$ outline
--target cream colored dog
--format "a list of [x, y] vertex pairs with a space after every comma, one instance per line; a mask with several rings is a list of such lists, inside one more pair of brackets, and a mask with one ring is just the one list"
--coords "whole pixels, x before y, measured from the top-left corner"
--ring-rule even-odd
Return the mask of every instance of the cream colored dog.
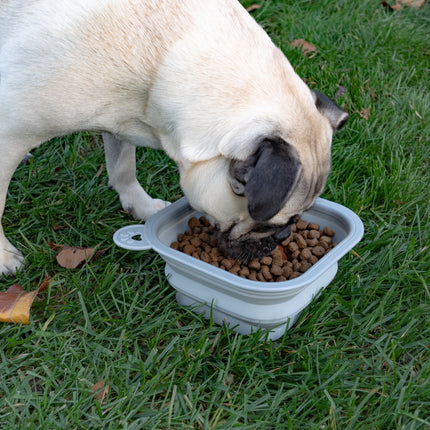
[[[268, 253], [288, 232], [288, 225], [294, 217], [310, 207], [323, 189], [330, 167], [330, 151], [332, 135], [347, 120], [347, 114], [320, 93], [311, 91], [297, 75], [286, 58], [237, 0], [1, 0], [0, 5], [0, 217], [3, 212], [9, 182], [17, 166], [29, 150], [54, 137], [82, 130], [103, 131], [109, 183], [119, 194], [122, 206], [136, 218], [144, 220], [166, 206], [166, 202], [150, 198], [135, 178], [135, 146], [140, 145], [164, 150], [179, 166], [181, 185], [191, 205], [208, 216], [219, 227], [221, 244], [230, 254], [246, 259]], [[0, 273], [13, 273], [22, 266], [23, 256], [6, 238], [0, 225]]]

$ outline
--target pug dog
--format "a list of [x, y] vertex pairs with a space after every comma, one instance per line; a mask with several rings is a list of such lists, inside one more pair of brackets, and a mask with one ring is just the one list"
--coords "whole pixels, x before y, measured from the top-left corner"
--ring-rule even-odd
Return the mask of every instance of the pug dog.
[[[0, 217], [3, 213], [9, 183], [16, 168], [30, 150], [55, 137], [85, 130], [103, 133], [109, 185], [117, 191], [123, 208], [136, 218], [144, 220], [166, 206], [167, 202], [149, 197], [136, 179], [135, 146], [144, 146], [164, 150], [178, 165], [182, 189], [192, 207], [206, 215], [220, 232], [220, 243], [227, 253], [242, 259], [251, 259], [269, 253], [289, 232], [289, 223], [311, 206], [324, 187], [330, 168], [332, 135], [347, 121], [348, 115], [323, 94], [311, 90], [295, 72], [287, 59], [239, 2], [234, 0], [3, 0], [0, 4]], [[0, 225], [0, 273], [14, 273], [23, 265], [23, 256], [6, 238]]]

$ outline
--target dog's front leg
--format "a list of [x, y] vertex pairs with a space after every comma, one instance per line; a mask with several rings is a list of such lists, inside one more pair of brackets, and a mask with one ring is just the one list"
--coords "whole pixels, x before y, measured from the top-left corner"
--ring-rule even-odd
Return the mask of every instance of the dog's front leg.
[[[8, 187], [15, 170], [27, 152], [27, 150], [36, 145], [28, 146], [23, 141], [7, 136], [0, 135], [0, 222], [2, 217], [4, 209]], [[22, 267], [24, 258], [20, 252], [6, 239], [1, 222], [0, 223], [0, 274], [13, 274]]]
[[109, 185], [118, 192], [123, 209], [132, 215], [136, 220], [146, 220], [155, 213], [166, 207], [169, 203], [159, 199], [153, 199], [146, 193], [137, 180], [136, 175], [136, 149], [133, 145], [126, 143], [107, 133], [103, 133], [103, 139], [105, 151], [107, 171], [109, 178]]

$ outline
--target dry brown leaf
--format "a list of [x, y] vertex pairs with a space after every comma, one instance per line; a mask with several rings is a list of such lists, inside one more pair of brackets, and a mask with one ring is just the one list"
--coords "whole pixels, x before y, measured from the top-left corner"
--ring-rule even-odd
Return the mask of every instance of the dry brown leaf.
[[347, 89], [345, 87], [338, 85], [338, 88], [333, 98], [335, 101], [340, 97], [344, 95], [347, 91]]
[[92, 260], [100, 255], [104, 250], [96, 251], [99, 245], [94, 248], [86, 248], [65, 246], [61, 247], [59, 251], [56, 256], [57, 261], [60, 266], [69, 269], [75, 269], [79, 267], [86, 262]]
[[57, 244], [52, 242], [47, 242], [48, 246], [53, 250], [56, 251], [64, 247], [64, 245]]
[[314, 54], [318, 51], [315, 45], [303, 39], [296, 39], [289, 44], [293, 47], [301, 49], [304, 55], [306, 56], [312, 53]]
[[425, 2], [425, 0], [396, 0], [396, 5], [400, 4], [405, 6], [407, 7], [416, 8], [420, 8]]
[[254, 11], [255, 10], [259, 9], [261, 6], [262, 5], [254, 4], [250, 6], [245, 9], [250, 13]]
[[369, 85], [369, 81], [367, 81], [366, 84], [369, 94], [374, 101], [376, 102], [378, 98], [377, 96], [372, 90]]
[[367, 107], [369, 108], [362, 108], [360, 112], [358, 112], [361, 118], [368, 120], [370, 116], [370, 112], [371, 106]]
[[92, 386], [92, 390], [94, 393], [94, 397], [98, 400], [100, 404], [104, 404], [103, 403], [109, 392], [109, 384], [105, 385], [105, 381], [106, 380], [102, 379], [101, 380]]
[[399, 10], [401, 9], [401, 5], [396, 2], [396, 4], [395, 5], [391, 5], [391, 4], [384, 0], [381, 3], [381, 5], [389, 9], [398, 11]]
[[0, 292], [0, 322], [29, 324], [30, 309], [34, 300], [38, 293], [46, 289], [51, 281], [51, 278], [47, 277], [38, 289], [30, 292], [25, 291], [22, 286], [15, 284], [8, 288], [7, 292]]
[[421, 7], [425, 2], [425, 0], [396, 0], [395, 4], [390, 3], [385, 0], [383, 0], [381, 3], [384, 7], [397, 11], [401, 10], [403, 6], [406, 7], [415, 8], [417, 9]]

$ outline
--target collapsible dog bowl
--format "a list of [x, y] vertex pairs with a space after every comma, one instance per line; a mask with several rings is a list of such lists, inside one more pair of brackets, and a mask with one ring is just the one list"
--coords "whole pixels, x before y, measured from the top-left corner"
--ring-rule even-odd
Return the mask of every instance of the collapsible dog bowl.
[[114, 243], [123, 248], [136, 251], [154, 249], [166, 262], [165, 271], [168, 281], [177, 292], [176, 297], [179, 304], [193, 306], [195, 312], [204, 314], [218, 324], [226, 323], [242, 334], [248, 334], [259, 329], [269, 329], [269, 338], [277, 339], [296, 322], [300, 314], [311, 302], [333, 279], [338, 269], [338, 260], [356, 245], [363, 236], [363, 225], [359, 217], [350, 210], [338, 204], [319, 198], [311, 209], [302, 215], [303, 219], [331, 228], [335, 232], [334, 241], [339, 244], [302, 275], [292, 280], [271, 283], [247, 280], [171, 248], [170, 244], [177, 239], [178, 235], [188, 229], [188, 220], [192, 217], [198, 217], [202, 215], [192, 209], [184, 197], [177, 201], [153, 216], [143, 225], [133, 225], [122, 228], [114, 234]]

